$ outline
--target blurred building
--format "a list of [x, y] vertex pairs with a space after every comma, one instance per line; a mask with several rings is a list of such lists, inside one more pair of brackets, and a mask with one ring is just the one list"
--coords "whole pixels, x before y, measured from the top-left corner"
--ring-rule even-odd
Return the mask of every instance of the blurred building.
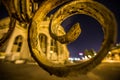
[[103, 61], [120, 61], [120, 44], [116, 44], [115, 46], [111, 48], [111, 49], [108, 53], [108, 54]]
[[[5, 55], [5, 59], [9, 61], [24, 60], [26, 60], [33, 61], [33, 60], [30, 53], [27, 40], [28, 30], [28, 25], [26, 24], [21, 23], [17, 21], [16, 24], [15, 28], [9, 40], [6, 45], [3, 46], [6, 46], [0, 49], [1, 53], [4, 53]], [[64, 63], [67, 59], [68, 61], [69, 53], [69, 52], [66, 46], [67, 45], [64, 45], [60, 43], [59, 42], [54, 40], [50, 37], [48, 27], [49, 27], [48, 23], [49, 25], [49, 18], [47, 19], [41, 23], [40, 22], [39, 29], [39, 47], [42, 52], [43, 52], [45, 57], [49, 60], [50, 60], [55, 63]], [[9, 18], [6, 18], [0, 21], [0, 38], [2, 38], [4, 34], [6, 34], [8, 29], [9, 23]], [[59, 34], [65, 34], [64, 30], [61, 26], [57, 32]]]

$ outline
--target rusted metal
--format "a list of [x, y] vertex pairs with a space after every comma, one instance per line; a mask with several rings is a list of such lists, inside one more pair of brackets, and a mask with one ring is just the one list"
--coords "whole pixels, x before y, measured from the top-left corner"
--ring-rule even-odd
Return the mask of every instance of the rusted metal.
[[[59, 1], [55, 0], [49, 1], [51, 0], [48, 0], [44, 2], [39, 9], [35, 14], [35, 17], [34, 15], [30, 28], [29, 26], [29, 31], [28, 40], [29, 46], [33, 57], [43, 69], [47, 71], [51, 74], [53, 74], [61, 77], [69, 75], [73, 75], [77, 73], [79, 74], [88, 72], [90, 70], [97, 66], [101, 61], [107, 54], [110, 49], [116, 41], [116, 37], [117, 33], [116, 34], [117, 28], [116, 21], [114, 16], [112, 12], [109, 10], [103, 5], [95, 1], [91, 0], [77, 0], [71, 1], [64, 5], [54, 14], [52, 18], [52, 22], [50, 24], [51, 27], [55, 28], [57, 26], [55, 25], [60, 25], [61, 22], [66, 18], [72, 15], [77, 14], [83, 14], [88, 15], [92, 17], [98, 21], [101, 25], [103, 29], [104, 35], [104, 39], [100, 48], [96, 56], [91, 59], [87, 61], [82, 63], [72, 64], [63, 64], [65, 65], [56, 64], [52, 63], [46, 59], [46, 58], [41, 55], [42, 53], [39, 51], [37, 43], [38, 41], [38, 34], [37, 27], [40, 27], [36, 24], [38, 24], [42, 21], [43, 21], [49, 11], [50, 11], [55, 7], [61, 4], [59, 3], [62, 2], [67, 1], [65, 0], [61, 0]], [[51, 34], [57, 37], [55, 37], [51, 36], [55, 39], [62, 42], [60, 38], [54, 33], [53, 32], [51, 28], [50, 34]], [[64, 39], [66, 39], [65, 37]]]

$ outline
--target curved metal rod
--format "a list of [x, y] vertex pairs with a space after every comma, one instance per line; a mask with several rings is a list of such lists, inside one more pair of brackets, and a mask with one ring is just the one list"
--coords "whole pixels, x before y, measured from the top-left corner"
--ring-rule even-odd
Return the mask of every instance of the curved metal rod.
[[[72, 42], [76, 40], [79, 36], [81, 32], [80, 23], [78, 23], [74, 24], [66, 34], [61, 36], [58, 36], [54, 33], [52, 33], [51, 26], [52, 20], [50, 20], [49, 28], [49, 32], [52, 38], [58, 41], [63, 44], [67, 44]], [[71, 38], [71, 36], [72, 36], [72, 37]]]
[[11, 7], [12, 7], [11, 3], [7, 2], [3, 0], [2, 1], [7, 10], [10, 17], [10, 19], [9, 28], [7, 32], [0, 40], [0, 46], [1, 48], [10, 37], [15, 27], [16, 19], [15, 20], [12, 16], [12, 12], [14, 12], [14, 9], [10, 8]]
[[26, 23], [24, 22], [29, 23], [30, 22], [33, 16], [37, 9], [35, 8], [33, 7], [35, 7], [35, 3], [34, 0], [2, 0], [2, 1], [6, 6], [9, 10], [8, 11], [12, 14], [12, 18], [13, 17], [20, 22], [23, 22]]
[[32, 18], [36, 10], [34, 7], [35, 7], [35, 5], [34, 0], [21, 0], [21, 5], [22, 3], [21, 8], [22, 6], [22, 11], [21, 12], [23, 13], [20, 13], [24, 15], [22, 15], [23, 19], [27, 22], [31, 22], [30, 21]]
[[[59, 5], [58, 0], [52, 0], [52, 2], [48, 0], [42, 5], [36, 13], [29, 28], [28, 38], [28, 42], [31, 53], [33, 57], [42, 68], [47, 71], [51, 74], [53, 74], [57, 76], [62, 77], [70, 75], [74, 75], [75, 72], [75, 76], [78, 72], [78, 74], [85, 73], [97, 66], [101, 61], [107, 54], [110, 49], [114, 44], [116, 42], [117, 30], [117, 26], [115, 18], [111, 11], [109, 11], [106, 7], [99, 3], [92, 0], [75, 0], [71, 2], [66, 4], [66, 5], [61, 8], [62, 9], [63, 9], [65, 13], [66, 17], [68, 12], [69, 11], [65, 11], [66, 10], [69, 8], [69, 10], [73, 10], [72, 12], [70, 11], [69, 14], [72, 14], [77, 11], [77, 14], [85, 14], [91, 16], [97, 20], [101, 25], [103, 29], [104, 33], [104, 39], [100, 49], [97, 54], [96, 56], [91, 59], [87, 61], [82, 63], [72, 64], [56, 64], [52, 63], [48, 60], [42, 55], [43, 53], [39, 51], [38, 38], [38, 28], [40, 24], [39, 23], [45, 18], [47, 13], [57, 5]], [[54, 15], [53, 19], [58, 20], [55, 18], [59, 18], [61, 14], [61, 13], [56, 15]], [[52, 23], [51, 25], [53, 25], [50, 27], [55, 27], [53, 26], [57, 24]], [[58, 25], [62, 22], [60, 21], [61, 22], [57, 23]], [[60, 0], [61, 2], [66, 0]], [[75, 7], [75, 11], [74, 9]], [[57, 12], [59, 13], [59, 11]]]

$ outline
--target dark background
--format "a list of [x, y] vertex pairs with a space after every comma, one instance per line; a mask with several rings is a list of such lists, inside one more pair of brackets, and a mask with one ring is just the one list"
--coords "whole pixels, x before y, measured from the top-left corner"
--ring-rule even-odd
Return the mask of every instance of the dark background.
[[[94, 50], [97, 52], [99, 50], [103, 40], [104, 35], [102, 29], [102, 27], [96, 20], [89, 16], [85, 15], [77, 15], [70, 17], [61, 24], [64, 26], [64, 27], [67, 32], [70, 27], [71, 26], [77, 22], [79, 22], [81, 26], [82, 32], [77, 40], [70, 44], [68, 44], [68, 48], [71, 54], [69, 55], [72, 57], [80, 57], [79, 54], [80, 53], [84, 53], [84, 50], [87, 50], [85, 49], [89, 50], [93, 49]], [[120, 14], [119, 16], [120, 12], [119, 1], [117, 0], [95, 0], [93, 1], [97, 1], [99, 2], [105, 6], [110, 10], [112, 11], [115, 16], [117, 23], [118, 27], [117, 31], [118, 29], [118, 32], [116, 44], [119, 43], [120, 43]]]

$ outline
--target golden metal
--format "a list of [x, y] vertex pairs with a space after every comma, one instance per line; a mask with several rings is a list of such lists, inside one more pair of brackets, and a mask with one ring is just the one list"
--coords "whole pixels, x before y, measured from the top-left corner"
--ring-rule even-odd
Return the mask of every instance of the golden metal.
[[[85, 73], [97, 66], [101, 61], [107, 54], [108, 52], [115, 42], [116, 41], [117, 27], [115, 18], [111, 11], [106, 8], [106, 7], [99, 3], [95, 1], [91, 0], [69, 0], [71, 1], [65, 0], [51, 0], [53, 1], [47, 0], [41, 5], [39, 9], [35, 14], [35, 16], [34, 16], [30, 27], [29, 28], [28, 41], [31, 52], [33, 57], [42, 68], [47, 71], [51, 74], [53, 74], [57, 76], [64, 77], [62, 76], [75, 75], [78, 73], [78, 74]], [[63, 3], [66, 2], [66, 4], [62, 5], [62, 7], [54, 14], [50, 23], [51, 28], [50, 30], [50, 34], [52, 34], [52, 37], [61, 42], [62, 39], [57, 36], [54, 32], [52, 28], [55, 28], [56, 26], [61, 24], [64, 20], [65, 19], [70, 16], [77, 14], [84, 14], [92, 17], [98, 21], [101, 25], [103, 29], [104, 35], [104, 39], [99, 51], [98, 52], [96, 56], [91, 59], [87, 61], [82, 63], [72, 64], [63, 64], [65, 65], [56, 64], [52, 63], [49, 61], [44, 57], [43, 57], [41, 52], [39, 51], [38, 46], [38, 32], [37, 28], [39, 27], [38, 24], [45, 19], [46, 15], [53, 9], [62, 3]], [[62, 38], [66, 39], [65, 36]], [[68, 41], [69, 43], [69, 38]]]
[[[51, 74], [62, 77], [70, 75], [73, 75], [85, 73], [97, 66], [101, 61], [107, 54], [116, 41], [117, 31], [117, 26], [115, 18], [112, 12], [103, 5], [93, 0], [47, 0], [42, 3], [34, 16], [34, 12], [31, 15], [32, 11], [28, 8], [32, 6], [29, 6], [35, 2], [30, 2], [34, 0], [30, 0], [28, 1], [22, 0], [11, 0], [9, 1], [5, 0], [5, 1], [3, 0], [3, 2], [7, 2], [5, 4], [9, 14], [10, 14], [10, 18], [11, 17], [15, 17], [13, 19], [11, 18], [12, 24], [11, 23], [12, 27], [9, 28], [10, 34], [12, 30], [13, 32], [13, 28], [15, 20], [15, 19], [20, 21], [21, 22], [28, 22], [30, 25], [28, 32], [28, 42], [31, 53], [33, 58], [36, 60], [40, 67], [47, 71]], [[38, 27], [39, 29], [39, 24], [45, 19], [47, 14], [58, 6], [60, 7], [53, 15], [50, 22], [49, 27], [50, 34], [53, 39], [57, 40], [62, 43], [69, 43], [75, 40], [80, 34], [82, 30], [81, 29], [79, 23], [78, 23], [74, 25], [73, 26], [66, 35], [57, 35], [54, 30], [57, 30], [57, 26], [61, 26], [61, 23], [67, 18], [73, 15], [78, 14], [84, 14], [92, 17], [98, 21], [102, 27], [104, 34], [104, 39], [100, 48], [96, 56], [89, 60], [85, 62], [74, 64], [68, 64], [70, 63], [64, 64], [56, 64], [51, 62], [45, 58], [39, 50], [38, 47], [39, 47], [38, 43], [39, 37], [39, 33]], [[0, 44], [4, 43], [7, 39], [6, 35], [4, 39], [3, 37], [3, 40], [0, 40]], [[12, 2], [14, 2], [14, 5], [12, 5]], [[7, 8], [7, 4], [9, 4], [8, 6]], [[72, 38], [70, 36], [71, 34]], [[21, 3], [22, 5], [19, 4]], [[32, 18], [32, 23], [31, 21]], [[26, 7], [27, 5], [27, 9]]]
[[13, 5], [11, 3], [13, 2], [9, 1], [3, 1], [5, 0], [2, 1], [6, 8], [10, 17], [9, 29], [8, 30], [6, 34], [4, 35], [3, 36], [0, 40], [0, 47], [1, 47], [7, 42], [11, 35], [15, 27], [16, 19], [12, 17], [12, 12], [13, 14], [15, 10], [14, 9], [13, 7], [12, 9]]
[[[51, 29], [51, 23], [49, 27], [50, 34], [52, 37], [53, 38], [56, 40], [57, 40], [61, 43], [63, 44], [67, 44], [72, 42], [76, 40], [79, 36], [81, 32], [80, 24], [78, 23], [77, 23], [73, 25], [70, 29], [65, 35], [59, 36], [53, 35], [57, 33], [53, 33], [50, 31], [55, 29]], [[57, 31], [57, 30], [58, 29], [54, 30]]]

